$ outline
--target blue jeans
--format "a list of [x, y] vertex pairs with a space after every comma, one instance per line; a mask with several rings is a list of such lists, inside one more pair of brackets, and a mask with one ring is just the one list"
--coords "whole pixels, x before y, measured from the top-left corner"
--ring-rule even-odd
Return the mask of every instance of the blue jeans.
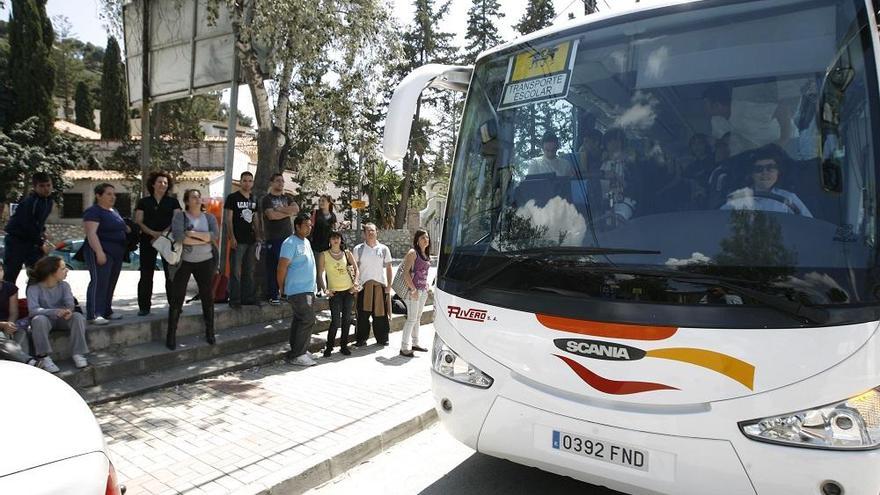
[[266, 241], [266, 247], [265, 266], [268, 292], [267, 293], [268, 299], [273, 300], [278, 300], [280, 295], [279, 288], [277, 284], [277, 277], [276, 275], [280, 257], [281, 246], [285, 240], [284, 238], [281, 239], [272, 239]]
[[229, 297], [229, 301], [230, 305], [245, 304], [251, 304], [256, 302], [256, 293], [254, 285], [255, 260], [255, 244], [246, 244], [238, 243], [236, 249], [232, 250], [230, 262]]
[[341, 334], [340, 347], [345, 348], [348, 343], [350, 329], [353, 319], [352, 313], [355, 295], [347, 291], [341, 292], [337, 292], [330, 298], [329, 303], [331, 314], [331, 321], [327, 338], [327, 350], [332, 350], [335, 344], [335, 340], [337, 332], [341, 325]]

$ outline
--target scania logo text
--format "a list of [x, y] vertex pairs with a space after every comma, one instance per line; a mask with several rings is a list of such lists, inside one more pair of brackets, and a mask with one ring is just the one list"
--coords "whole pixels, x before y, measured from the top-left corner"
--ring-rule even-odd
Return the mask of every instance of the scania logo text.
[[634, 347], [613, 343], [593, 340], [581, 339], [555, 339], [554, 343], [556, 347], [564, 351], [581, 356], [596, 359], [607, 360], [628, 361], [641, 359], [646, 355], [645, 351]]
[[458, 319], [480, 322], [484, 322], [489, 319], [487, 310], [469, 308], [471, 309], [466, 309], [456, 306], [448, 306], [447, 310], [449, 317], [454, 317]]

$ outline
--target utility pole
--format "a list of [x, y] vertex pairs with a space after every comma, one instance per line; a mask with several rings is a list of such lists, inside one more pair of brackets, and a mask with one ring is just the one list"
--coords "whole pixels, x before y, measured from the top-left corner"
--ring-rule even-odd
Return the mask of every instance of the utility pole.
[[598, 11], [597, 4], [596, 0], [583, 0], [584, 5], [584, 9], [585, 15], [588, 15], [594, 13]]

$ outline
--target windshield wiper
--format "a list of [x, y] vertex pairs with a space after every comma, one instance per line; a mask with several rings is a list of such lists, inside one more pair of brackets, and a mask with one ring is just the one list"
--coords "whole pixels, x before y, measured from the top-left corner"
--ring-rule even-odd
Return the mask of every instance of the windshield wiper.
[[812, 323], [821, 325], [827, 323], [830, 319], [829, 311], [819, 308], [808, 306], [781, 296], [766, 293], [749, 287], [744, 284], [754, 284], [756, 281], [695, 273], [658, 269], [649, 269], [625, 267], [611, 267], [603, 266], [594, 268], [598, 271], [603, 271], [626, 274], [652, 276], [687, 282], [692, 282], [717, 286], [743, 295], [760, 303], [765, 306], [796, 318], [800, 318]]
[[647, 250], [623, 248], [571, 246], [548, 246], [522, 249], [514, 251], [507, 251], [499, 253], [508, 257], [481, 275], [470, 281], [463, 290], [465, 293], [495, 277], [504, 270], [518, 263], [528, 260], [536, 260], [542, 258], [531, 255], [549, 256], [613, 255], [634, 254], [661, 254], [659, 250]]

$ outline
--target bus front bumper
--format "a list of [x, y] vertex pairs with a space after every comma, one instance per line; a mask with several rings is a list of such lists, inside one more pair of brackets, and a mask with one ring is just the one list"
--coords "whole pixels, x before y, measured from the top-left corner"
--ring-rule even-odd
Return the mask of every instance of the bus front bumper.
[[[822, 485], [830, 481], [838, 484], [846, 495], [877, 495], [880, 491], [880, 455], [878, 451], [844, 452], [795, 448], [752, 441], [737, 432], [738, 437], [713, 439], [640, 431], [637, 427], [623, 428], [578, 419], [558, 414], [506, 397], [495, 388], [481, 389], [460, 384], [434, 373], [432, 378], [435, 404], [442, 423], [454, 437], [479, 452], [631, 494], [704, 495], [708, 493], [720, 495], [824, 495]], [[558, 399], [547, 395], [546, 409], [554, 409], [553, 402]], [[590, 417], [587, 406], [583, 417]]]

